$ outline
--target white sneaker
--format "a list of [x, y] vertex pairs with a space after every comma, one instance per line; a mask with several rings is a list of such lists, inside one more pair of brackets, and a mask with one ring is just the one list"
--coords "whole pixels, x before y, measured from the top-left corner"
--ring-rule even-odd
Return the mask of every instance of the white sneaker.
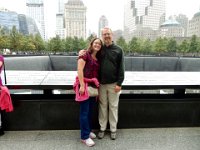
[[83, 143], [88, 146], [91, 147], [95, 145], [94, 141], [90, 138], [89, 138], [85, 140], [81, 140], [82, 142]]
[[89, 136], [91, 139], [95, 139], [96, 137], [95, 133], [91, 132], [90, 132]]

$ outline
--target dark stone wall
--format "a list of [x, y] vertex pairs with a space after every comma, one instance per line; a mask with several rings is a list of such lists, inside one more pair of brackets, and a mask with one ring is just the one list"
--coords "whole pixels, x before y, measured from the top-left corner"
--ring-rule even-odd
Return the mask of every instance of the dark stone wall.
[[198, 71], [200, 71], [200, 58], [180, 58], [179, 61], [180, 61], [180, 65], [178, 66], [180, 66], [180, 70], [183, 71], [195, 71], [193, 70]]
[[[199, 94], [197, 97], [193, 96], [188, 96], [181, 99], [177, 98], [172, 95], [147, 95], [127, 94], [123, 94], [120, 96], [119, 109], [119, 117], [118, 128], [125, 128], [168, 127], [191, 127], [200, 126], [200, 107]], [[4, 118], [3, 122], [6, 130], [69, 130], [80, 129], [79, 124], [79, 105], [74, 99], [75, 95], [70, 94], [68, 95], [54, 95], [45, 97], [44, 95], [12, 95], [15, 110], [10, 113], [3, 113]], [[98, 118], [98, 103], [94, 106], [93, 115], [93, 129], [99, 129]]]
[[73, 71], [77, 70], [77, 57], [75, 56], [57, 56], [51, 55], [53, 56], [49, 56], [53, 70], [58, 71]]
[[[118, 127], [121, 128], [148, 127], [189, 127], [200, 126], [200, 94], [188, 94], [178, 97], [173, 94], [152, 94], [148, 95], [144, 94], [123, 94], [120, 96], [119, 111], [119, 120]], [[2, 112], [3, 124], [6, 130], [44, 130], [57, 129], [55, 130], [79, 129], [79, 104], [74, 101], [75, 94], [52, 94], [50, 95], [46, 94], [26, 95], [20, 94], [18, 95], [12, 95], [11, 94], [14, 106], [14, 111], [10, 113]], [[126, 71], [200, 71], [200, 58], [190, 58], [168, 57], [125, 57], [125, 63]], [[65, 56], [34, 56], [22, 57], [17, 56], [13, 57], [5, 57], [6, 70], [36, 70], [43, 71], [48, 70], [65, 71], [75, 71], [77, 64], [77, 57]], [[93, 118], [94, 128], [99, 129], [98, 118], [98, 104], [96, 104], [94, 108]]]
[[41, 71], [52, 70], [52, 67], [51, 62], [48, 56], [18, 56], [20, 57], [14, 56], [16, 57], [5, 57], [5, 62], [6, 70], [28, 70]]
[[[200, 58], [191, 58], [171, 57], [125, 57], [125, 70], [128, 71], [200, 71]], [[10, 57], [6, 57], [5, 60], [6, 69], [9, 70], [25, 70], [46, 71], [50, 70], [59, 71], [76, 71], [77, 67], [77, 56], [61, 56], [51, 55], [49, 56], [26, 56], [22, 57], [18, 56]]]

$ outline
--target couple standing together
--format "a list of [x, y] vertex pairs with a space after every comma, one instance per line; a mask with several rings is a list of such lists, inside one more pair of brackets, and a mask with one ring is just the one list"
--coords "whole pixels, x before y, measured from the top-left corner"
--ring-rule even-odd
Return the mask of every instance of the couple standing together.
[[[124, 57], [123, 50], [113, 42], [113, 37], [111, 28], [106, 27], [101, 30], [102, 37], [102, 41], [99, 37], [92, 40], [87, 50], [80, 50], [78, 60], [78, 65], [77, 69], [79, 82], [80, 83], [79, 94], [84, 94], [85, 90], [86, 90], [85, 85], [84, 78], [97, 78], [100, 84], [99, 87], [99, 101], [98, 99], [99, 107], [99, 114], [98, 118], [99, 118], [100, 129], [97, 136], [101, 140], [104, 136], [108, 121], [110, 125], [110, 138], [115, 141], [116, 137], [118, 117], [118, 109], [119, 97], [121, 90], [121, 86], [124, 79]], [[95, 103], [96, 97], [89, 97], [87, 100], [80, 102], [80, 121], [81, 137], [81, 141], [88, 146], [94, 146], [95, 144], [92, 139], [97, 137], [92, 131], [91, 127], [92, 105]]]

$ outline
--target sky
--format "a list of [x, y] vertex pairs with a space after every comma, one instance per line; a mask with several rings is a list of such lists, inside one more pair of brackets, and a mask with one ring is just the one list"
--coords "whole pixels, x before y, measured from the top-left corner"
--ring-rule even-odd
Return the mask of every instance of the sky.
[[[110, 27], [114, 30], [123, 29], [124, 1], [126, 0], [82, 0], [84, 4], [87, 8], [87, 32], [93, 32], [98, 33], [98, 24], [99, 18], [103, 15], [105, 15], [108, 20], [109, 24], [109, 28]], [[166, 14], [167, 16], [172, 15], [177, 15], [181, 13], [186, 15], [190, 20], [196, 12], [200, 11], [200, 0], [166, 0]], [[57, 11], [57, 0], [44, 0], [47, 1], [47, 8], [45, 11], [48, 16], [46, 19], [49, 36], [54, 36], [55, 30], [55, 15]], [[19, 13], [25, 14], [26, 12], [25, 6], [26, 0], [0, 0], [0, 8], [3, 7], [16, 12]]]

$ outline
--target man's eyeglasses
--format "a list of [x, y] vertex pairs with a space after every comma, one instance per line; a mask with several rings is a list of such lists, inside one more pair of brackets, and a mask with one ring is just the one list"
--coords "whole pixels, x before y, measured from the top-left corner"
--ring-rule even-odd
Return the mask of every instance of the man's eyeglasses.
[[110, 33], [104, 33], [103, 36], [107, 36], [106, 35], [110, 36], [112, 34]]

